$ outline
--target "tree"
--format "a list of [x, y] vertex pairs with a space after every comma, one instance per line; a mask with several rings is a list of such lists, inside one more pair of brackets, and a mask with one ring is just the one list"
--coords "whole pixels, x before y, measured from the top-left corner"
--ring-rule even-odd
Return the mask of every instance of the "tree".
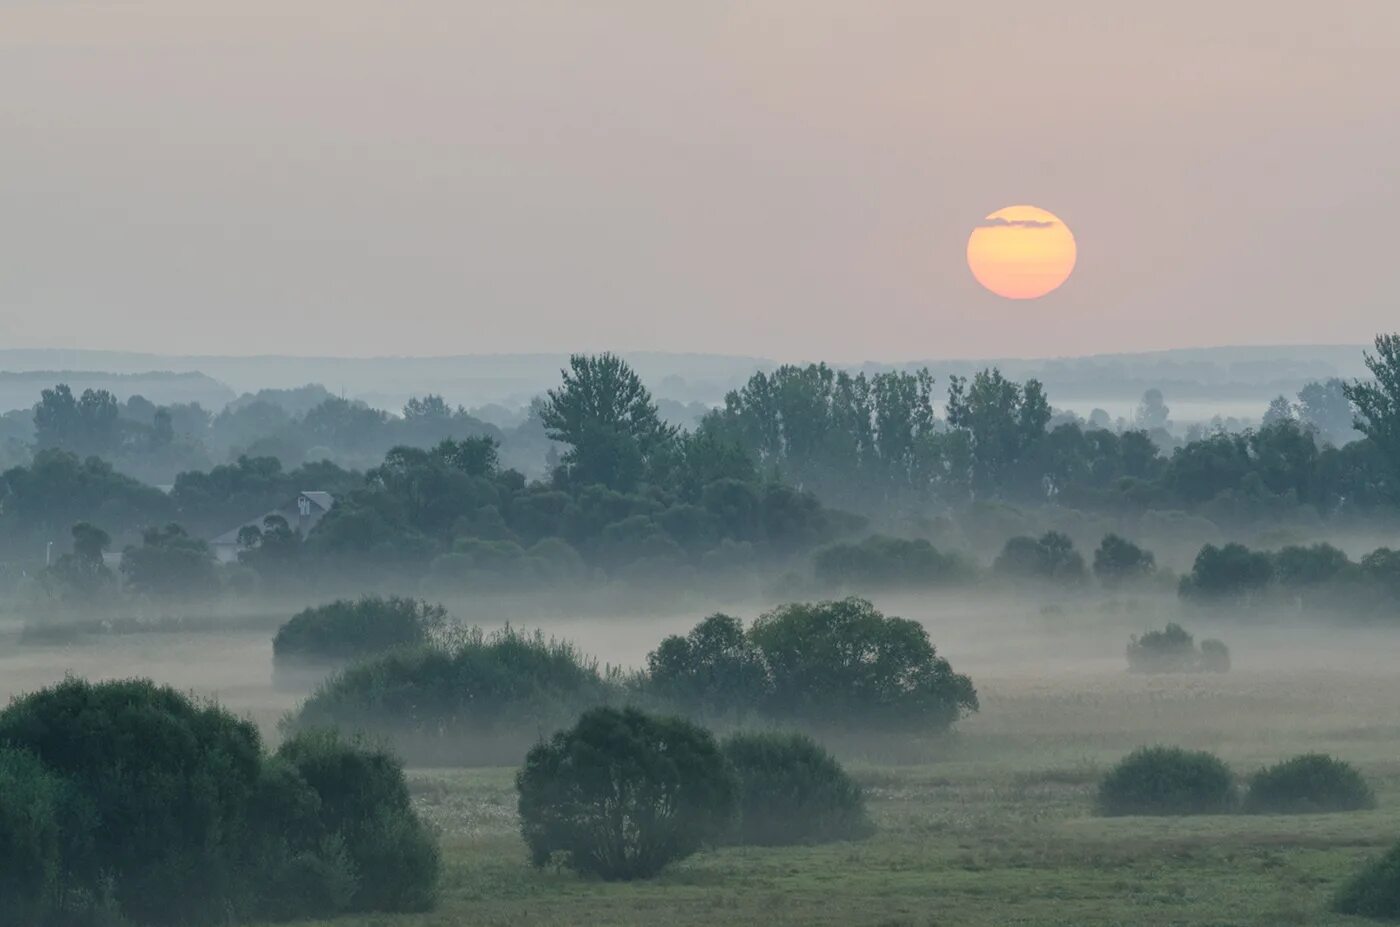
[[665, 638], [647, 658], [647, 687], [658, 697], [691, 715], [704, 718], [740, 720], [761, 707], [768, 690], [767, 672], [761, 655], [747, 638], [741, 620], [724, 614], [715, 614], [703, 620], [684, 637], [676, 635]]
[[676, 436], [677, 430], [663, 423], [650, 394], [639, 377], [620, 357], [607, 352], [601, 355], [572, 355], [560, 388], [548, 390], [546, 402], [539, 412], [549, 438], [569, 445], [561, 460], [568, 479], [579, 484], [597, 483], [616, 489], [630, 489], [645, 477], [654, 458], [666, 450]]
[[[1052, 414], [1041, 384], [1032, 378], [1022, 386], [1004, 377], [997, 368], [976, 373], [970, 384], [962, 377], [950, 377], [947, 407], [947, 424], [966, 433], [970, 441], [972, 464], [972, 484], [975, 489], [995, 495], [1006, 490], [1015, 467], [1026, 458], [1031, 448], [1042, 440]], [[1035, 472], [1022, 481], [1039, 487], [1041, 474]]]
[[1266, 426], [1295, 421], [1293, 406], [1285, 396], [1280, 395], [1271, 400], [1263, 416], [1262, 422]]
[[207, 542], [190, 536], [180, 525], [172, 523], [162, 528], [149, 528], [143, 532], [141, 546], [128, 546], [122, 555], [121, 570], [129, 587], [135, 592], [160, 597], [196, 596], [212, 592], [218, 585], [214, 556]]
[[757, 618], [748, 635], [768, 665], [771, 687], [767, 709], [770, 716], [814, 725], [877, 729], [942, 731], [979, 705], [970, 678], [954, 672], [946, 660], [939, 657], [923, 626], [915, 621], [884, 615], [867, 600], [852, 597], [837, 601], [786, 604]]
[[533, 862], [539, 867], [556, 858], [574, 870], [612, 880], [646, 878], [725, 836], [735, 815], [738, 783], [710, 733], [679, 718], [652, 717], [633, 709], [597, 708], [584, 713], [575, 726], [532, 748], [516, 778], [522, 832]]
[[1037, 539], [1022, 536], [1009, 539], [992, 567], [995, 571], [1009, 577], [1044, 580], [1072, 584], [1083, 582], [1086, 574], [1084, 561], [1068, 536], [1060, 532], [1049, 531]]
[[1298, 394], [1296, 408], [1299, 419], [1307, 426], [1315, 430], [1320, 440], [1328, 444], [1340, 447], [1355, 436], [1353, 425], [1355, 411], [1345, 392], [1346, 382], [1338, 378], [1330, 378], [1321, 382], [1316, 381], [1306, 384]]
[[1139, 429], [1149, 432], [1158, 429], [1168, 429], [1170, 425], [1170, 409], [1166, 404], [1161, 390], [1152, 388], [1145, 391], [1134, 417], [1134, 422]]
[[1343, 393], [1356, 409], [1355, 428], [1374, 442], [1386, 456], [1395, 475], [1400, 479], [1400, 333], [1378, 334], [1375, 339], [1375, 354], [1365, 353], [1365, 362], [1373, 377], [1371, 381], [1357, 381], [1343, 386]]
[[1152, 553], [1117, 535], [1110, 533], [1104, 537], [1094, 555], [1093, 572], [1105, 586], [1114, 586], [1149, 576], [1155, 569], [1155, 558]]
[[48, 572], [47, 579], [56, 586], [59, 596], [66, 600], [87, 603], [95, 601], [115, 587], [115, 574], [104, 564], [104, 554], [111, 545], [110, 536], [103, 530], [86, 522], [79, 522], [72, 527], [72, 551], [61, 556]]

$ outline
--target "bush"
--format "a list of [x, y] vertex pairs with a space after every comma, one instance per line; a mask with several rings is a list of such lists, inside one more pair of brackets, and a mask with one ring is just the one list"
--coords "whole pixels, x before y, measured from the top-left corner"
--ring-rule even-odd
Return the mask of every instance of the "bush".
[[612, 701], [618, 686], [600, 675], [597, 665], [570, 645], [508, 629], [490, 636], [473, 629], [456, 648], [432, 646], [398, 650], [347, 668], [322, 684], [284, 726], [290, 732], [329, 727], [362, 732], [387, 741], [401, 755], [420, 765], [515, 763], [542, 733], [573, 722], [581, 710]]
[[1169, 623], [1164, 630], [1148, 632], [1140, 637], [1132, 636], [1126, 650], [1130, 671], [1153, 673], [1206, 671], [1213, 672], [1224, 672], [1230, 669], [1230, 658], [1228, 649], [1222, 641], [1211, 639], [1203, 641], [1198, 650], [1191, 634], [1175, 623]]
[[1184, 598], [1205, 602], [1248, 599], [1266, 589], [1274, 577], [1274, 561], [1267, 552], [1253, 552], [1239, 543], [1231, 543], [1220, 547], [1210, 544], [1205, 545], [1197, 554], [1190, 574], [1181, 579], [1180, 595]]
[[349, 869], [355, 889], [348, 899], [348, 909], [359, 911], [422, 911], [432, 906], [441, 869], [436, 842], [412, 809], [401, 763], [387, 752], [344, 740], [332, 731], [316, 731], [296, 736], [283, 744], [275, 754], [286, 775], [294, 772], [317, 797], [314, 819], [307, 814], [292, 845], [305, 849], [315, 846], [335, 848], [344, 855], [332, 854], [323, 862], [333, 885], [339, 870]]
[[535, 866], [542, 866], [555, 858], [574, 870], [612, 880], [645, 878], [724, 836], [734, 819], [737, 786], [732, 772], [709, 732], [681, 719], [649, 716], [633, 709], [596, 708], [585, 713], [574, 727], [531, 749], [516, 779], [522, 832]]
[[1248, 812], [1288, 814], [1333, 812], [1369, 809], [1375, 807], [1375, 797], [1370, 787], [1352, 765], [1324, 754], [1314, 753], [1297, 756], [1255, 773], [1250, 779], [1244, 807]]
[[261, 764], [260, 740], [255, 727], [216, 707], [197, 705], [173, 690], [140, 680], [93, 684], [72, 678], [51, 688], [18, 699], [0, 714], [0, 745], [28, 750], [52, 772], [67, 781], [94, 811], [96, 824], [89, 839], [64, 862], [69, 880], [94, 889], [104, 877], [112, 880], [115, 902], [125, 915], [142, 924], [208, 923], [222, 919], [223, 911], [247, 909], [246, 885], [239, 876], [243, 867], [242, 818], [257, 785]]
[[401, 769], [389, 755], [340, 742], [326, 734], [291, 740], [272, 759], [263, 755], [256, 729], [215, 707], [197, 705], [172, 690], [144, 681], [101, 683], [72, 680], [20, 699], [0, 714], [0, 915], [8, 922], [47, 927], [236, 923], [250, 919], [326, 916], [349, 910], [420, 910], [432, 901], [438, 866], [436, 845], [410, 809]]
[[1094, 554], [1093, 571], [1103, 585], [1110, 587], [1118, 586], [1148, 577], [1156, 570], [1155, 558], [1152, 553], [1115, 534], [1107, 534]]
[[1081, 583], [1087, 577], [1083, 557], [1074, 548], [1072, 540], [1063, 533], [1051, 531], [1037, 539], [1023, 536], [1014, 537], [1008, 540], [993, 565], [993, 571], [1009, 578], [1046, 581], [1070, 585]]
[[1208, 672], [1228, 672], [1231, 667], [1230, 654], [1228, 648], [1222, 641], [1215, 639], [1205, 639], [1200, 642], [1200, 652], [1198, 665], [1201, 670]]
[[694, 718], [739, 720], [761, 706], [768, 693], [767, 671], [761, 655], [747, 638], [741, 620], [717, 613], [705, 619], [685, 636], [668, 636], [647, 658], [646, 688], [653, 695]]
[[1400, 843], [1385, 854], [1369, 863], [1340, 889], [1334, 900], [1334, 907], [1339, 913], [1388, 920], [1400, 919]]
[[366, 596], [356, 600], [340, 600], [301, 611], [278, 630], [273, 642], [274, 660], [278, 662], [293, 660], [312, 662], [346, 662], [400, 647], [426, 644], [446, 624], [446, 613], [442, 606], [400, 597], [383, 598]]
[[40, 923], [56, 908], [63, 883], [60, 819], [65, 790], [62, 782], [29, 753], [9, 748], [0, 748], [0, 923], [13, 924]]
[[826, 750], [803, 734], [743, 733], [731, 736], [723, 743], [722, 750], [739, 778], [739, 818], [735, 836], [737, 843], [766, 846], [819, 843], [868, 837], [874, 829], [867, 814], [862, 790]]
[[1160, 746], [1139, 749], [1118, 763], [1101, 782], [1097, 802], [1100, 813], [1108, 816], [1214, 814], [1229, 812], [1235, 805], [1236, 793], [1233, 775], [1227, 766], [1213, 754]]
[[942, 731], [979, 704], [970, 678], [954, 672], [947, 661], [938, 657], [925, 629], [917, 622], [884, 615], [865, 599], [849, 598], [844, 600], [782, 606], [758, 618], [748, 635], [767, 665], [772, 688], [764, 709], [770, 717], [809, 724], [901, 730]]
[[959, 556], [939, 552], [929, 541], [921, 539], [912, 540], [873, 534], [858, 543], [837, 543], [818, 551], [813, 558], [814, 573], [818, 581], [834, 586], [857, 588], [925, 587], [951, 584], [969, 579], [973, 572], [973, 567]]

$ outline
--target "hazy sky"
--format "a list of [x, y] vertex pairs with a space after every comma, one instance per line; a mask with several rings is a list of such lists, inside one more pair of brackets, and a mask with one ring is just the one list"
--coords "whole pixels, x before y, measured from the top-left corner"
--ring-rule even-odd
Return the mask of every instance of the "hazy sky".
[[[835, 0], [473, 2], [454, 0], [0, 0], [0, 344], [219, 353], [407, 354], [616, 348], [711, 351], [840, 359], [1066, 354], [1226, 343], [1356, 342], [1400, 325], [1400, 10], [1398, 0], [1174, 0], [1170, 2]], [[1037, 302], [1006, 302], [979, 289], [964, 263], [967, 234], [987, 212], [1022, 201], [1054, 211], [1073, 228], [1081, 251], [1074, 277]]]

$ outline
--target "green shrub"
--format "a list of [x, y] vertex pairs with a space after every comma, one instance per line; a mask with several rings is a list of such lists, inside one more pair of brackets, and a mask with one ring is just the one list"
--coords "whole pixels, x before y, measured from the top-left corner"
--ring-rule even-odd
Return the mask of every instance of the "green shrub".
[[308, 814], [297, 829], [300, 847], [329, 847], [339, 852], [323, 855], [328, 885], [334, 887], [340, 870], [349, 868], [355, 886], [347, 907], [357, 911], [422, 911], [432, 906], [440, 871], [439, 853], [435, 840], [412, 809], [402, 767], [398, 760], [385, 751], [346, 741], [332, 731], [313, 731], [289, 739], [278, 749], [275, 759], [300, 777], [317, 797], [314, 819]]
[[1130, 815], [1174, 815], [1226, 813], [1232, 810], [1236, 800], [1234, 777], [1228, 767], [1211, 753], [1186, 751], [1180, 748], [1159, 746], [1139, 749], [1118, 763], [1101, 782], [1097, 802], [1100, 813], [1111, 816]]
[[972, 565], [957, 555], [940, 553], [929, 541], [922, 539], [911, 540], [880, 535], [872, 535], [857, 543], [840, 542], [819, 550], [813, 557], [814, 574], [818, 580], [829, 585], [852, 588], [926, 587], [952, 584], [970, 579], [974, 571]]
[[273, 641], [274, 660], [280, 663], [292, 660], [311, 662], [346, 662], [400, 647], [426, 644], [446, 623], [446, 613], [442, 606], [400, 597], [383, 598], [366, 596], [356, 600], [340, 600], [301, 611], [278, 630]]
[[1113, 587], [1140, 580], [1151, 575], [1156, 569], [1155, 558], [1152, 553], [1117, 535], [1110, 533], [1104, 537], [1095, 552], [1093, 562], [1093, 572], [1104, 586]]
[[243, 816], [256, 787], [261, 765], [260, 739], [254, 726], [214, 706], [199, 706], [173, 690], [141, 679], [97, 684], [71, 678], [51, 688], [19, 698], [0, 714], [0, 745], [28, 750], [56, 775], [66, 780], [93, 810], [96, 822], [89, 841], [65, 861], [68, 878], [78, 885], [96, 887], [102, 878], [111, 878], [115, 902], [125, 915], [142, 924], [196, 924], [222, 920], [226, 911], [247, 909], [246, 885], [241, 878]]
[[706, 618], [685, 636], [668, 636], [647, 658], [646, 688], [651, 695], [693, 717], [740, 720], [761, 707], [768, 692], [767, 672], [762, 656], [745, 635], [742, 621], [731, 616], [717, 614]]
[[284, 726], [289, 732], [328, 727], [361, 732], [390, 743], [398, 754], [420, 765], [493, 764], [517, 762], [542, 733], [573, 722], [581, 710], [613, 700], [618, 686], [600, 674], [597, 665], [570, 645], [507, 629], [489, 636], [474, 630], [456, 648], [429, 646], [395, 651], [349, 667], [323, 683]]
[[63, 884], [62, 832], [60, 818], [64, 812], [65, 786], [36, 757], [21, 750], [0, 747], [0, 924], [40, 923], [56, 909]]
[[633, 709], [596, 708], [585, 713], [574, 727], [531, 749], [516, 779], [522, 832], [533, 862], [540, 867], [555, 859], [578, 872], [613, 880], [644, 878], [722, 838], [733, 822], [737, 787], [734, 776], [710, 733], [682, 719], [650, 716]]
[[810, 844], [868, 837], [874, 829], [866, 810], [862, 790], [828, 752], [810, 738], [798, 733], [738, 733], [724, 740], [722, 750], [737, 774], [739, 786], [739, 818], [734, 837], [737, 843], [764, 846]]
[[1388, 920], [1400, 919], [1400, 843], [1381, 856], [1370, 862], [1341, 887], [1334, 899], [1334, 907], [1339, 913]]
[[948, 662], [938, 656], [921, 623], [881, 614], [867, 599], [849, 598], [837, 601], [784, 605], [758, 618], [748, 635], [768, 666], [771, 689], [764, 710], [772, 718], [822, 727], [831, 726], [894, 730], [942, 731], [979, 704], [970, 678], [953, 672]]
[[1250, 778], [1244, 808], [1248, 812], [1289, 814], [1331, 812], [1370, 809], [1375, 806], [1374, 793], [1357, 770], [1349, 764], [1324, 754], [1313, 753], [1297, 756], [1257, 772]]
[[1082, 583], [1087, 575], [1083, 557], [1074, 548], [1072, 540], [1063, 533], [1050, 531], [1038, 538], [1020, 536], [1009, 539], [993, 564], [993, 571], [1011, 579], [1036, 580], [1071, 585]]

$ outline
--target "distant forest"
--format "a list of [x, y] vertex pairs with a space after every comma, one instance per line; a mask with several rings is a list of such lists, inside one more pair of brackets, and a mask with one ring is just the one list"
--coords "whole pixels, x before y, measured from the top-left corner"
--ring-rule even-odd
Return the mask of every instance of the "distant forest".
[[[60, 383], [44, 389], [34, 409], [4, 416], [2, 439], [9, 464], [0, 479], [0, 550], [13, 582], [39, 583], [46, 594], [70, 603], [99, 599], [115, 587], [158, 598], [236, 588], [273, 590], [326, 577], [368, 584], [393, 576], [463, 590], [601, 579], [633, 581], [731, 571], [810, 570], [814, 553], [876, 533], [922, 539], [977, 555], [1045, 523], [1063, 527], [1082, 545], [1104, 534], [1178, 536], [1194, 547], [1251, 526], [1393, 524], [1400, 498], [1400, 336], [1382, 335], [1365, 357], [1369, 377], [1318, 380], [1272, 402], [1255, 428], [1224, 422], [1176, 431], [1163, 392], [1148, 388], [1130, 420], [1057, 412], [1039, 379], [1015, 380], [994, 366], [937, 382], [927, 369], [854, 372], [819, 363], [757, 371], [714, 406], [657, 401], [630, 364], [611, 354], [571, 357], [558, 383], [521, 411], [470, 412], [433, 394], [410, 398], [396, 415], [313, 386], [246, 393], [213, 414], [194, 401], [163, 404]], [[307, 532], [274, 513], [308, 490], [328, 494], [335, 505]], [[238, 533], [237, 563], [217, 563], [208, 541], [233, 529]]]

